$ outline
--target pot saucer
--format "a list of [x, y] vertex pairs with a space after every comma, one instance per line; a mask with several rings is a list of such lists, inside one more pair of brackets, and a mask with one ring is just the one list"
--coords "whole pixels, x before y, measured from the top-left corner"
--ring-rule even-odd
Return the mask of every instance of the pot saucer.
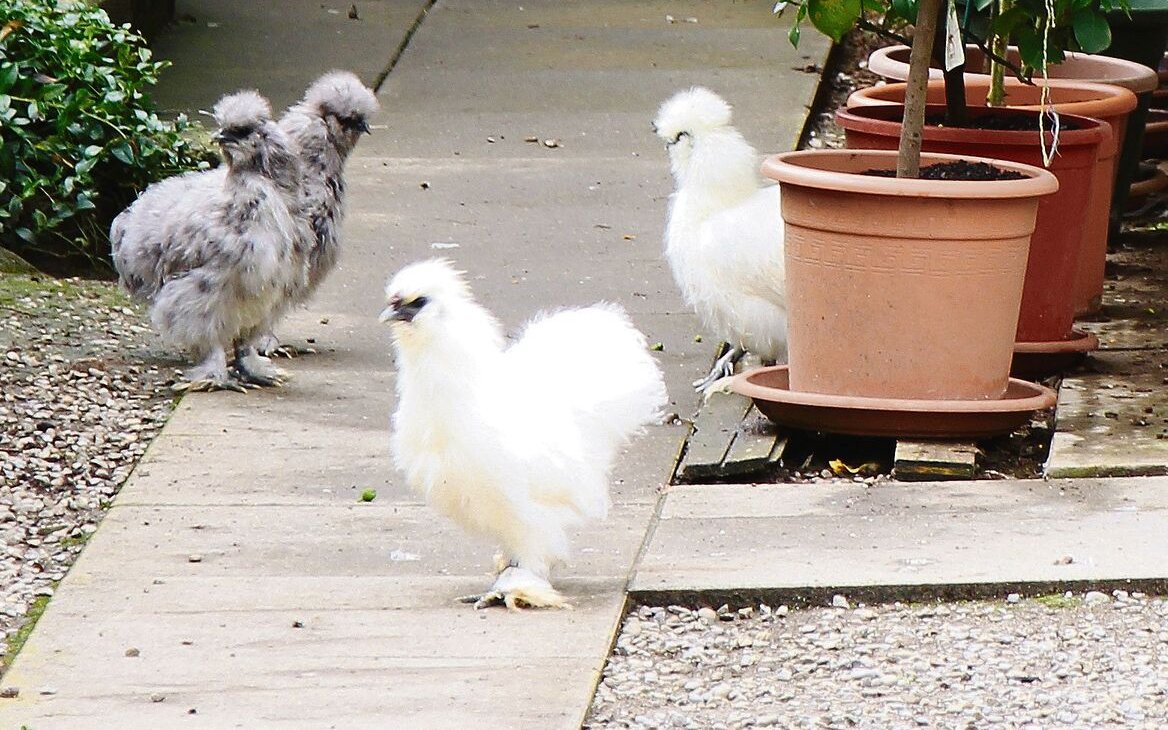
[[1096, 335], [1073, 327], [1070, 336], [1063, 340], [1039, 342], [1016, 342], [1010, 375], [1017, 378], [1037, 379], [1056, 374], [1072, 367], [1085, 357], [1088, 352], [1098, 349], [1099, 343]]
[[1057, 399], [1055, 392], [1041, 385], [1011, 378], [1006, 393], [999, 400], [939, 400], [860, 397], [822, 394], [789, 390], [789, 368], [785, 365], [751, 369], [730, 379], [729, 389], [752, 399], [759, 410], [776, 423], [803, 429], [867, 436], [926, 438], [978, 438], [1008, 433], [1027, 423], [1032, 412], [1054, 406]]

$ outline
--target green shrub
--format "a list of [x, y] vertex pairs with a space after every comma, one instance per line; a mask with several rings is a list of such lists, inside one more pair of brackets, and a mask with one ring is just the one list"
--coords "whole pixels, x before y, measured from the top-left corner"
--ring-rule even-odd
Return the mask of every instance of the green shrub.
[[141, 37], [128, 27], [113, 25], [104, 11], [78, 0], [0, 0], [0, 245], [51, 270], [109, 269], [108, 227], [113, 217], [149, 183], [187, 169], [207, 166], [207, 152], [182, 136], [189, 123], [184, 116], [172, 123], [160, 120], [146, 93], [167, 63], [153, 60]]

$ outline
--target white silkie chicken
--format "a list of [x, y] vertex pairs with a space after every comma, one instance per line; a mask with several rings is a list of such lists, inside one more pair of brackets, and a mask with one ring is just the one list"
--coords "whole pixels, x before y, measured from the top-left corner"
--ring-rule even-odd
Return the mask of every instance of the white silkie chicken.
[[675, 280], [688, 304], [696, 311], [704, 326], [731, 345], [729, 351], [716, 361], [709, 374], [693, 384], [702, 391], [720, 378], [732, 374], [735, 364], [747, 350], [767, 361], [786, 362], [787, 352], [787, 319], [783, 229], [778, 185], [763, 186], [759, 173], [760, 156], [731, 124], [731, 106], [713, 92], [699, 86], [676, 94], [662, 105], [653, 124], [654, 132], [665, 141], [677, 189], [671, 198], [664, 250]]
[[562, 310], [533, 319], [518, 340], [507, 348], [499, 322], [475, 301], [463, 277], [446, 260], [430, 260], [406, 266], [386, 286], [387, 305], [379, 320], [390, 323], [398, 370], [391, 445], [395, 464], [411, 486], [433, 507], [470, 532], [495, 541], [503, 552], [496, 557], [497, 578], [488, 593], [463, 599], [479, 608], [500, 603], [511, 607], [559, 607], [567, 604], [549, 582], [549, 572], [568, 555], [568, 529], [583, 520], [604, 518], [609, 505], [608, 478], [618, 450], [641, 428], [657, 419], [667, 399], [662, 375], [647, 347], [646, 340], [617, 305], [601, 303], [587, 308]]
[[[370, 133], [369, 119], [380, 107], [372, 90], [363, 85], [356, 75], [347, 71], [330, 71], [319, 78], [308, 87], [302, 100], [288, 109], [279, 122], [280, 127], [290, 138], [298, 151], [302, 170], [303, 213], [314, 235], [308, 256], [308, 274], [303, 286], [296, 289], [283, 303], [282, 311], [306, 303], [337, 263], [340, 251], [340, 232], [343, 216], [346, 185], [344, 175], [346, 161], [362, 135]], [[260, 354], [291, 356], [299, 352], [312, 352], [282, 345], [269, 327], [256, 341]]]
[[[134, 297], [150, 303], [150, 317], [166, 342], [192, 350], [202, 362], [185, 373], [185, 382], [175, 385], [176, 390], [244, 389], [250, 385], [281, 385], [286, 376], [250, 346], [253, 337], [269, 327], [279, 304], [307, 278], [305, 251], [311, 235], [300, 212], [300, 163], [289, 140], [272, 119], [269, 103], [253, 90], [224, 96], [213, 109], [219, 128], [214, 137], [221, 148], [226, 162], [220, 169], [179, 175], [149, 186], [111, 225], [112, 256], [123, 285]], [[228, 369], [227, 350], [234, 348], [235, 378]]]

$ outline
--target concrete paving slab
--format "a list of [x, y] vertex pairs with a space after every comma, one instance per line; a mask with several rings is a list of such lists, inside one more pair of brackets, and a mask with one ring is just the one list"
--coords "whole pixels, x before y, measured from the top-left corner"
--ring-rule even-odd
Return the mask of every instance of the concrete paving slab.
[[[498, 696], [505, 693], [517, 706], [536, 708], [527, 715], [541, 728], [578, 724], [573, 708], [587, 704], [587, 688], [581, 683], [533, 681], [514, 687], [509, 679], [517, 670], [555, 679], [569, 673], [591, 674], [598, 670], [596, 656], [604, 647], [578, 647], [579, 656], [534, 656], [523, 647], [564, 641], [563, 621], [546, 633], [524, 626], [482, 628], [472, 625], [458, 634], [518, 638], [511, 646], [464, 644], [477, 654], [459, 658], [423, 658], [414, 653], [391, 657], [372, 650], [379, 638], [362, 634], [363, 624], [347, 613], [335, 615], [346, 626], [311, 629], [313, 616], [306, 616], [305, 629], [291, 629], [294, 614], [267, 617], [273, 626], [265, 632], [250, 622], [228, 618], [213, 626], [192, 626], [188, 620], [180, 631], [165, 635], [166, 647], [143, 648], [139, 658], [125, 657], [126, 644], [153, 626], [126, 624], [123, 631], [103, 632], [89, 651], [107, 655], [102, 675], [87, 675], [84, 665], [71, 662], [68, 647], [44, 659], [55, 671], [71, 670], [57, 686], [29, 687], [3, 711], [8, 719], [30, 718], [29, 727], [147, 729], [193, 726], [220, 728], [382, 728], [389, 727], [462, 728], [499, 710]], [[402, 627], [397, 640], [420, 654], [431, 625], [423, 622]], [[224, 636], [249, 637], [248, 641], [198, 650]], [[196, 669], [195, 676], [176, 676], [175, 666]], [[596, 636], [598, 627], [579, 626], [580, 636]], [[381, 626], [391, 623], [390, 617], [373, 615], [370, 623]], [[161, 622], [159, 629], [173, 629], [175, 622]], [[25, 679], [18, 671], [10, 681], [21, 682]], [[501, 727], [520, 727], [503, 719]]]
[[357, 20], [349, 18], [350, 1], [286, 0], [277, 3], [239, 2], [232, 0], [176, 0], [176, 23], [158, 36], [152, 45], [157, 57], [171, 62], [153, 96], [163, 110], [194, 115], [200, 110], [209, 110], [220, 96], [234, 89], [255, 88], [270, 99], [274, 109], [283, 109], [301, 97], [306, 86], [323, 73], [334, 68], [350, 69], [371, 85], [384, 70], [393, 52], [430, 3], [426, 0], [359, 0]]
[[1091, 372], [1070, 375], [1061, 380], [1056, 425], [1045, 470], [1046, 475], [1051, 478], [1155, 475], [1168, 473], [1168, 405], [1165, 401], [1162, 370], [1155, 365], [1168, 359], [1168, 352], [1161, 350], [1140, 350], [1136, 351], [1096, 353], [1092, 357]]
[[[113, 580], [122, 575], [148, 576], [152, 578], [232, 576], [348, 576], [356, 580], [366, 577], [469, 576], [486, 585], [495, 547], [472, 539], [424, 506], [368, 503], [344, 505], [309, 504], [240, 506], [199, 505], [119, 507], [106, 516], [101, 533], [75, 564], [74, 570], [96, 580]], [[655, 505], [651, 504], [617, 505], [606, 520], [578, 532], [569, 562], [556, 571], [555, 576], [623, 576], [630, 570], [630, 549], [638, 545]], [[397, 552], [417, 556], [417, 560], [394, 560]]]
[[1140, 581], [1164, 586], [1168, 578], [1162, 558], [1168, 548], [1168, 478], [1102, 480], [906, 483], [877, 487], [858, 485], [711, 485], [672, 488], [666, 495], [660, 516], [629, 588], [654, 600], [689, 593], [764, 593], [778, 597], [835, 590], [881, 598], [940, 596], [983, 589], [1002, 592], [1011, 586], [1030, 586], [1030, 590], [1053, 590], [1052, 586]]

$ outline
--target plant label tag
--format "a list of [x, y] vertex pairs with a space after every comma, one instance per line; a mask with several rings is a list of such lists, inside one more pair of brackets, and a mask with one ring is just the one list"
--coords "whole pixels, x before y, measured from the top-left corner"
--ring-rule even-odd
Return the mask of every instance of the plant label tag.
[[948, 0], [948, 12], [946, 18], [946, 25], [944, 58], [945, 70], [950, 71], [965, 63], [964, 45], [961, 35], [961, 31], [957, 14], [956, 5], [953, 0]]

